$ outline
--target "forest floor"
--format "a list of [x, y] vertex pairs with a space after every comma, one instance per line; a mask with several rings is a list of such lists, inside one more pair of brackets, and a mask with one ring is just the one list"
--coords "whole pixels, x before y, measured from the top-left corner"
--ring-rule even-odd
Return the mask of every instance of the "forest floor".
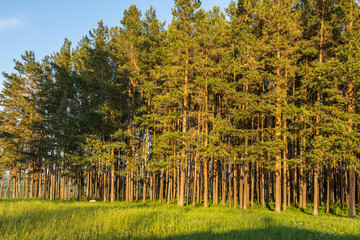
[[226, 206], [219, 206], [211, 205], [207, 210], [200, 206], [191, 206], [179, 207], [174, 204], [143, 203], [107, 202], [98, 202], [92, 203], [85, 201], [53, 201], [37, 199], [30, 199], [8, 200], [0, 199], [0, 239], [148, 239], [257, 239], [273, 239], [277, 240], [286, 239], [360, 239], [360, 218], [351, 219], [344, 217], [347, 213], [334, 207], [331, 215], [326, 215], [321, 208], [319, 216], [311, 216], [311, 208], [306, 211], [291, 207], [286, 212], [274, 213], [272, 206], [266, 208], [256, 205], [254, 210], [230, 209]]

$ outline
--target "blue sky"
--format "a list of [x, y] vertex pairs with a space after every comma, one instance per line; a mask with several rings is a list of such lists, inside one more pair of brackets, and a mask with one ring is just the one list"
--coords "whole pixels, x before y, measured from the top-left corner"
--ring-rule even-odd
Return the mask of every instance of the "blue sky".
[[[95, 28], [99, 20], [102, 19], [106, 25], [110, 26], [120, 25], [120, 20], [123, 16], [123, 12], [133, 3], [144, 13], [151, 5], [156, 8], [158, 19], [165, 20], [168, 24], [171, 20], [171, 9], [173, 6], [173, 0], [141, 0], [72, 0], [59, 0], [55, 1], [49, 0], [4, 0], [1, 5], [0, 12], [0, 72], [4, 71], [8, 73], [13, 72], [13, 59], [20, 59], [20, 55], [27, 50], [34, 50], [37, 61], [41, 59], [46, 55], [49, 55], [59, 50], [66, 36], [75, 46], [82, 36], [88, 34], [89, 30]], [[201, 0], [203, 9], [210, 9], [215, 5], [219, 6], [223, 9], [228, 6], [231, 0]], [[0, 79], [0, 88], [2, 88], [3, 77], [1, 74]]]

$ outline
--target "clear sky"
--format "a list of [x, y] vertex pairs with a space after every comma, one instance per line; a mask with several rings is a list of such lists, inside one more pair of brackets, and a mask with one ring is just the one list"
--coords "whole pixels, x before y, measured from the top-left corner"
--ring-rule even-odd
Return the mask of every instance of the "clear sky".
[[[1, 0], [0, 15], [0, 72], [4, 71], [8, 73], [13, 72], [13, 59], [20, 59], [20, 55], [27, 50], [31, 50], [35, 52], [35, 56], [37, 60], [41, 60], [45, 55], [49, 55], [59, 50], [66, 36], [75, 46], [82, 36], [88, 34], [89, 30], [96, 28], [99, 20], [102, 19], [104, 23], [110, 27], [116, 25], [120, 25], [120, 19], [122, 19], [124, 10], [128, 8], [131, 4], [135, 4], [143, 13], [152, 5], [157, 11], [157, 15], [160, 20], [165, 20], [168, 24], [171, 20], [171, 9], [174, 4], [172, 0], [83, 0]], [[228, 6], [231, 0], [201, 0], [203, 9], [210, 9], [215, 5], [219, 6], [223, 9]], [[3, 77], [1, 74], [0, 79], [0, 90], [2, 87]]]

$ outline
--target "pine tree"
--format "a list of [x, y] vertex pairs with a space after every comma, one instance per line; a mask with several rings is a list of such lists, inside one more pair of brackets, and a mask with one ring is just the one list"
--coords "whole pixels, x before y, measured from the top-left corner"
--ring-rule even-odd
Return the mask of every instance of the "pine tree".
[[359, 72], [358, 60], [360, 56], [359, 53], [359, 16], [359, 7], [355, 1], [342, 1], [339, 5], [340, 15], [338, 19], [339, 23], [338, 24], [339, 28], [345, 27], [345, 30], [342, 34], [341, 45], [338, 47], [340, 48], [336, 57], [337, 59], [336, 63], [341, 67], [337, 74], [340, 82], [339, 87], [340, 94], [337, 97], [338, 104], [337, 109], [343, 109], [342, 114], [343, 125], [344, 131], [337, 136], [342, 135], [338, 141], [342, 143], [340, 149], [343, 149], [343, 155], [349, 170], [349, 217], [353, 217], [356, 216], [356, 200], [355, 196], [356, 180], [355, 171], [358, 161], [357, 159], [358, 153], [356, 146], [358, 141], [358, 134], [354, 132], [357, 127], [354, 120], [357, 119], [356, 106], [356, 98], [359, 86], [356, 80]]
[[[40, 197], [41, 190], [36, 191], [37, 187], [42, 185], [40, 180], [42, 164], [40, 153], [40, 148], [41, 130], [40, 128], [43, 117], [38, 111], [39, 103], [38, 95], [39, 85], [43, 76], [41, 65], [35, 59], [35, 54], [30, 51], [21, 56], [22, 61], [15, 61], [15, 69], [18, 74], [10, 74], [2, 73], [6, 80], [1, 95], [1, 103], [3, 107], [2, 115], [3, 123], [1, 127], [3, 146], [3, 153], [2, 157], [7, 163], [12, 172], [14, 179], [13, 185], [14, 187], [13, 196], [20, 196], [20, 180], [21, 168], [25, 169], [28, 168], [27, 174], [31, 176], [30, 197], [36, 196]], [[25, 197], [28, 192], [25, 188]], [[39, 176], [35, 179], [36, 174]]]
[[281, 159], [284, 157], [285, 145], [282, 135], [286, 129], [284, 125], [286, 121], [287, 90], [295, 72], [297, 59], [296, 53], [297, 49], [296, 43], [301, 34], [299, 30], [297, 13], [292, 11], [295, 3], [292, 1], [278, 1], [276, 2], [265, 2], [261, 9], [263, 11], [259, 17], [262, 22], [262, 34], [261, 38], [264, 43], [264, 49], [262, 61], [264, 68], [266, 91], [264, 98], [273, 105], [272, 113], [273, 119], [273, 124], [272, 151], [271, 155], [274, 157], [273, 168], [275, 175], [275, 211], [280, 213], [281, 207], [281, 165], [286, 162]]
[[169, 27], [167, 38], [168, 42], [167, 49], [169, 52], [168, 68], [171, 73], [171, 79], [168, 80], [173, 82], [180, 88], [177, 89], [179, 98], [178, 108], [181, 109], [181, 131], [183, 135], [183, 141], [182, 139], [183, 148], [181, 152], [180, 173], [181, 171], [178, 201], [179, 206], [184, 206], [185, 188], [185, 184], [187, 180], [188, 157], [186, 150], [186, 140], [188, 129], [189, 106], [189, 90], [192, 83], [194, 74], [192, 66], [194, 63], [193, 59], [196, 53], [196, 44], [195, 39], [198, 31], [193, 27], [201, 11], [196, 11], [200, 6], [200, 2], [192, 0], [176, 0], [174, 8], [172, 9], [173, 19]]

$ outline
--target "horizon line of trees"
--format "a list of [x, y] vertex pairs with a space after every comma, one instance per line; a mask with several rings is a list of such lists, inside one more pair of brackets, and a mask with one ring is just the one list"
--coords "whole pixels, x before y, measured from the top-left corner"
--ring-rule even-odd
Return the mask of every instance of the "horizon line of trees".
[[306, 208], [309, 201], [313, 203], [313, 214], [318, 215], [319, 206], [325, 203], [328, 214], [332, 203], [340, 202], [343, 209], [348, 205], [350, 218], [356, 215], [356, 204], [360, 202], [359, 148], [360, 24], [360, 7], [356, 0], [246, 0], [232, 1], [224, 11], [217, 7], [205, 12], [199, 0], [174, 0], [173, 18], [168, 27], [156, 17], [156, 12], [151, 6], [143, 16], [135, 4], [125, 10], [120, 26], [109, 28], [101, 21], [74, 48], [67, 38], [59, 51], [37, 62], [33, 51], [26, 51], [15, 64], [16, 73], [3, 73], [5, 80], [0, 96], [0, 173], [2, 177], [0, 193], [7, 198], [12, 185], [12, 198], [40, 197], [53, 199], [101, 199], [105, 201], [123, 200], [130, 202], [137, 200], [176, 202], [180, 206], [192, 204], [226, 204], [234, 208], [246, 209], [256, 203], [264, 205], [275, 201], [275, 212], [286, 211], [287, 206], [293, 205]]

